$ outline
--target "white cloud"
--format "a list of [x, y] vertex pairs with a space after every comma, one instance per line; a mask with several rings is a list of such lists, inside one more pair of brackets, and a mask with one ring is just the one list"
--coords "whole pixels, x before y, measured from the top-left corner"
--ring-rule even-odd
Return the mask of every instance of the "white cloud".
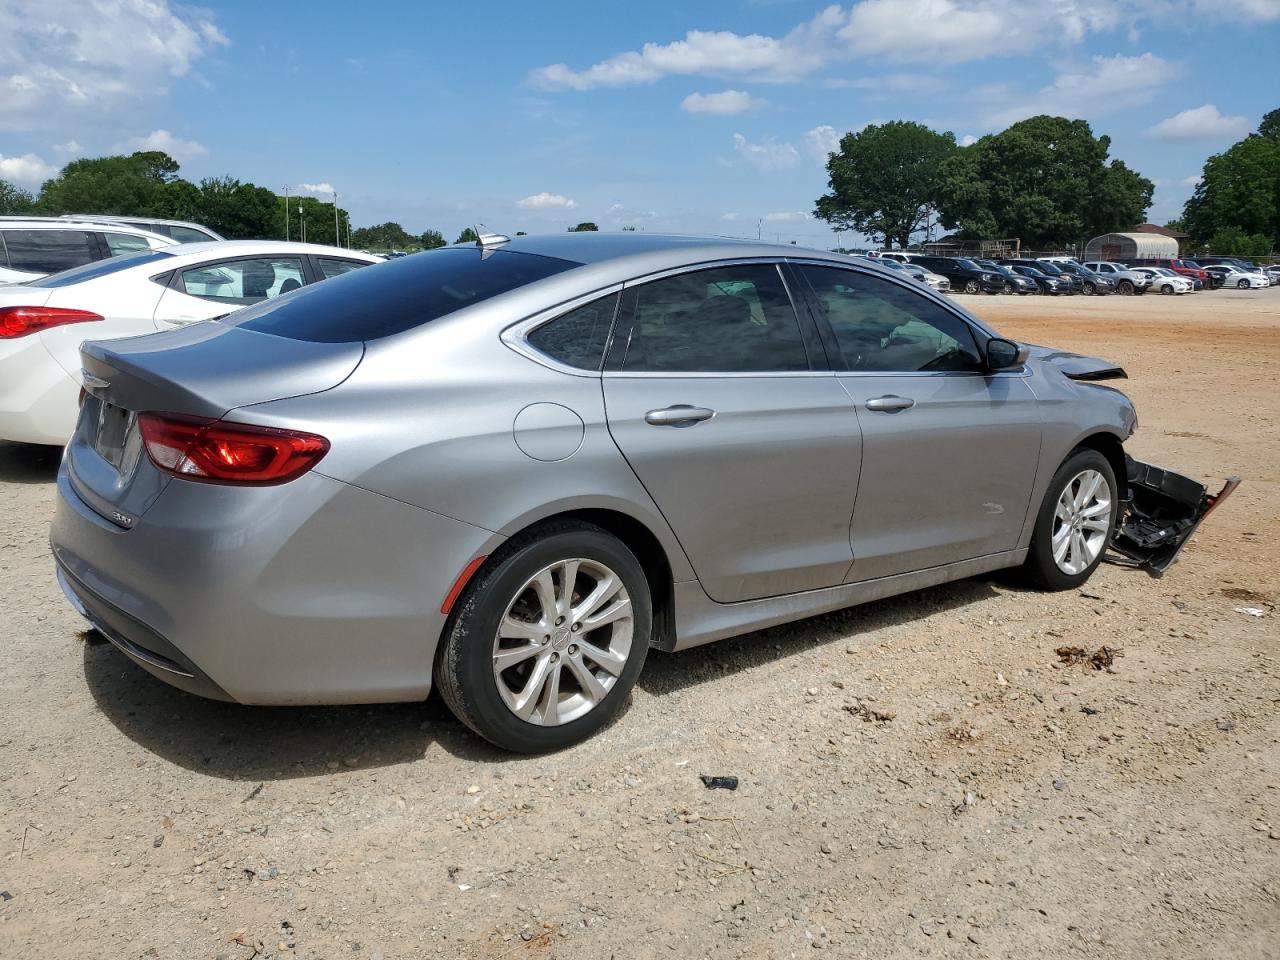
[[135, 151], [162, 151], [181, 163], [206, 154], [208, 150], [197, 141], [181, 139], [173, 136], [168, 130], [157, 129], [143, 137], [130, 138], [120, 149]]
[[690, 113], [725, 115], [739, 114], [764, 105], [765, 101], [754, 97], [743, 91], [730, 89], [719, 93], [705, 94], [695, 92], [686, 97], [681, 104], [683, 110]]
[[84, 151], [82, 145], [73, 138], [64, 143], [54, 145], [53, 149], [55, 152], [68, 157], [73, 157], [81, 155]]
[[37, 187], [46, 180], [56, 175], [59, 170], [33, 153], [28, 153], [20, 156], [0, 154], [0, 178], [22, 186]]
[[768, 212], [763, 219], [768, 222], [787, 222], [802, 221], [810, 219], [810, 215], [802, 211]]
[[1242, 137], [1252, 129], [1251, 123], [1244, 116], [1227, 116], [1220, 114], [1215, 105], [1207, 104], [1200, 107], [1185, 110], [1158, 123], [1146, 131], [1148, 136], [1163, 140], [1231, 139]]
[[1270, 21], [1280, 19], [1280, 0], [1195, 0], [1195, 9], [1197, 13], [1207, 16], [1224, 16], [1243, 22]]
[[227, 39], [207, 15], [173, 5], [167, 0], [133, 0], [87, 4], [78, 0], [12, 0], [0, 4], [0, 128], [27, 130], [72, 122], [78, 117], [94, 118], [163, 94], [170, 79], [184, 76], [211, 48], [227, 44]]
[[740, 218], [740, 214], [736, 212], [727, 212], [722, 215], [721, 219], [725, 221], [735, 221]]
[[955, 63], [988, 57], [1005, 51], [1010, 34], [1018, 31], [1017, 21], [1038, 19], [1040, 14], [1006, 18], [994, 3], [963, 4], [950, 0], [865, 0], [852, 8], [848, 21], [838, 34], [854, 53], [864, 56], [880, 56], [891, 60], [936, 63]]
[[840, 135], [832, 125], [821, 125], [808, 130], [805, 134], [806, 147], [819, 161], [825, 164], [829, 154], [836, 152], [839, 148]]
[[1188, 176], [1181, 181], [1182, 186], [1190, 188], [1194, 188], [1200, 184], [1203, 179], [1202, 175], [1198, 174], [1194, 174]]
[[960, 147], [965, 147], [970, 146], [977, 142], [978, 138], [972, 135], [963, 135], [958, 142]]
[[789, 142], [779, 142], [771, 137], [767, 137], [758, 142], [752, 142], [739, 133], [733, 133], [734, 146], [739, 155], [762, 171], [767, 171], [795, 166], [799, 158], [797, 149]]
[[982, 117], [988, 127], [1000, 127], [1039, 114], [1059, 115], [1074, 118], [1093, 118], [1147, 103], [1162, 88], [1178, 76], [1179, 67], [1148, 52], [1137, 56], [1093, 57], [1087, 65], [1065, 69], [1056, 76], [1052, 84], [1042, 88], [1030, 98], [1019, 100], [1011, 88], [998, 84], [972, 91], [970, 96], [990, 104]]
[[572, 210], [578, 206], [577, 202], [563, 195], [552, 194], [548, 192], [541, 192], [516, 201], [516, 206], [522, 209], [559, 209]]
[[529, 81], [533, 86], [551, 90], [583, 90], [601, 87], [616, 87], [654, 82], [666, 75], [734, 75], [764, 82], [793, 80], [819, 69], [827, 59], [826, 48], [834, 31], [845, 19], [840, 7], [832, 5], [781, 38], [756, 34], [742, 35], [727, 31], [691, 30], [680, 40], [664, 44], [646, 42], [640, 50], [621, 53], [581, 70], [575, 70], [562, 62], [541, 68], [530, 73]]
[[317, 194], [332, 194], [335, 192], [333, 186], [327, 182], [322, 182], [314, 184], [302, 183], [297, 185], [297, 189], [301, 191]]

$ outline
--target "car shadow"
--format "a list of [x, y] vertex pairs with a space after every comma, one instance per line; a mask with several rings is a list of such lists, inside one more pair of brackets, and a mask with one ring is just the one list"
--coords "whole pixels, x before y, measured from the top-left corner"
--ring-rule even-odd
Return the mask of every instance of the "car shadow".
[[676, 653], [651, 651], [637, 685], [651, 695], [661, 696], [758, 667], [816, 647], [842, 642], [857, 643], [880, 629], [920, 619], [928, 613], [955, 610], [996, 596], [1002, 590], [1017, 591], [1021, 588], [994, 575], [932, 587], [745, 634]]
[[51, 483], [55, 480], [61, 459], [62, 448], [58, 447], [15, 443], [0, 440], [0, 482], [7, 482], [31, 484]]
[[[129, 739], [168, 762], [214, 777], [252, 781], [273, 781], [330, 775], [338, 771], [397, 765], [421, 760], [435, 744], [457, 758], [482, 763], [500, 763], [524, 758], [493, 747], [456, 720], [436, 694], [425, 702], [375, 705], [308, 707], [255, 707], [209, 700], [173, 688], [142, 670], [100, 637], [83, 645], [83, 671], [90, 693], [105, 716]], [[639, 680], [640, 688], [657, 697], [787, 658], [813, 647], [855, 640], [883, 627], [915, 620], [927, 613], [954, 610], [997, 595], [996, 579], [975, 579], [935, 587], [763, 630], [674, 654], [652, 651]], [[616, 722], [627, 723], [625, 707]]]

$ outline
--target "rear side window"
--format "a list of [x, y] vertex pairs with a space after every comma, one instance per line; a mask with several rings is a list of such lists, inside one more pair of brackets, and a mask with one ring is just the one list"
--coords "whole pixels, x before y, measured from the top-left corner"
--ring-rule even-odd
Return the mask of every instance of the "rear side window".
[[150, 249], [150, 245], [146, 238], [134, 235], [107, 232], [102, 235], [112, 256], [141, 251]]
[[4, 241], [8, 252], [9, 264], [12, 269], [40, 273], [55, 273], [86, 264], [98, 259], [96, 238], [88, 231], [50, 229], [52, 230], [4, 230]]
[[613, 321], [619, 296], [615, 293], [582, 306], [538, 327], [527, 336], [527, 342], [538, 351], [559, 362], [578, 369], [597, 371], [601, 369], [606, 341]]
[[233, 322], [250, 330], [294, 339], [318, 342], [348, 342], [373, 340], [409, 330], [504, 293], [581, 265], [577, 262], [531, 254], [466, 246], [449, 248], [412, 255], [381, 264], [377, 270], [356, 270], [326, 282], [307, 286], [295, 296], [236, 313]]
[[634, 302], [631, 333], [621, 366], [624, 372], [786, 372], [810, 369], [797, 318], [776, 266], [769, 264], [724, 267], [681, 274], [641, 285], [631, 293]]
[[324, 278], [329, 279], [373, 264], [361, 261], [327, 258], [317, 258], [317, 262]]
[[[215, 240], [216, 238], [201, 231], [184, 226], [170, 225], [166, 227], [167, 235], [179, 243], [205, 242]], [[154, 232], [166, 232], [156, 230]]]
[[179, 282], [183, 291], [189, 295], [209, 300], [246, 304], [257, 303], [300, 288], [303, 284], [303, 270], [301, 260], [294, 258], [261, 258], [230, 261], [189, 268], [181, 272]]

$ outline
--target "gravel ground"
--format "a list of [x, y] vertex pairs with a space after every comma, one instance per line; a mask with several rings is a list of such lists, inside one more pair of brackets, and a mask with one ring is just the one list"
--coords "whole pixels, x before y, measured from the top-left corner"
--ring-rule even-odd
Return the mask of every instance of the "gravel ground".
[[[151, 958], [789, 957], [824, 949], [839, 957], [1280, 957], [1280, 611], [1280, 290], [1160, 298], [965, 298], [1005, 333], [1123, 362], [1143, 422], [1130, 450], [1215, 483], [1236, 472], [1247, 480], [1162, 580], [1107, 566], [1081, 591], [1044, 596], [997, 577], [948, 585], [675, 655], [652, 654], [628, 710], [601, 737], [555, 756], [515, 759], [467, 735], [439, 703], [327, 709], [248, 708], [202, 701], [162, 686], [103, 644], [86, 642], [54, 582], [46, 544], [57, 452], [0, 445], [0, 957]], [[1056, 647], [1113, 648], [1111, 668], [1060, 664]], [[737, 791], [704, 789], [698, 774], [737, 775]]]

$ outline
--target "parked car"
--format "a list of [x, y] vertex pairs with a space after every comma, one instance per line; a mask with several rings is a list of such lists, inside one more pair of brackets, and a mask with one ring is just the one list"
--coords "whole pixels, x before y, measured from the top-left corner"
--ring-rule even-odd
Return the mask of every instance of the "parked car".
[[222, 240], [225, 238], [204, 225], [185, 221], [138, 217], [125, 217], [98, 215], [76, 215], [66, 214], [63, 218], [86, 222], [125, 225], [169, 237], [179, 243], [201, 242]]
[[986, 293], [990, 294], [1003, 292], [1004, 287], [1003, 278], [988, 270], [984, 270], [970, 259], [921, 255], [911, 255], [911, 262], [946, 278], [953, 289], [969, 294]]
[[1073, 274], [1062, 269], [1057, 264], [1030, 258], [1005, 258], [998, 261], [1003, 264], [1011, 266], [1024, 266], [1031, 267], [1061, 281], [1058, 292], [1062, 293], [1075, 294], [1083, 292], [1083, 281]]
[[1280, 285], [1280, 265], [1273, 265], [1265, 268], [1264, 272], [1267, 276], [1271, 285]]
[[1114, 282], [1116, 287], [1116, 292], [1122, 295], [1139, 295], [1145, 293], [1151, 286], [1152, 278], [1146, 274], [1131, 269], [1127, 265], [1112, 261], [1093, 261], [1082, 264], [1085, 268]]
[[53, 273], [123, 254], [173, 245], [171, 238], [124, 225], [110, 226], [68, 221], [52, 218], [0, 217], [0, 284], [21, 283], [39, 279]]
[[1181, 276], [1170, 269], [1158, 267], [1135, 267], [1134, 270], [1146, 274], [1152, 278], [1152, 284], [1150, 289], [1165, 295], [1192, 293], [1194, 289], [1194, 280], [1189, 277]]
[[1039, 293], [1043, 295], [1068, 295], [1072, 292], [1070, 280], [1064, 276], [1052, 276], [1035, 267], [1023, 264], [1006, 265], [1016, 273], [1033, 281], [1037, 286]]
[[903, 273], [941, 293], [950, 292], [950, 283], [946, 278], [927, 270], [918, 264], [889, 257], [864, 257], [867, 261], [887, 269], [892, 269]]
[[71, 602], [122, 653], [157, 677], [190, 692], [256, 705], [420, 700], [435, 684], [461, 721], [497, 745], [522, 752], [559, 748], [595, 733], [621, 709], [651, 647], [671, 651], [997, 568], [1016, 567], [1044, 590], [1078, 589], [1112, 547], [1147, 569], [1163, 570], [1217, 499], [1195, 481], [1128, 459], [1122, 445], [1137, 426], [1133, 406], [1121, 392], [1094, 383], [1125, 376], [1109, 362], [1015, 343], [920, 284], [835, 254], [781, 245], [643, 234], [566, 234], [452, 247], [357, 271], [213, 322], [145, 337], [83, 345], [87, 396], [60, 469], [51, 543], [59, 579]]
[[1270, 283], [1269, 279], [1260, 272], [1251, 272], [1245, 271], [1234, 265], [1218, 264], [1212, 264], [1203, 268], [1210, 274], [1218, 279], [1218, 286], [1224, 286], [1242, 289], [1255, 289], [1268, 287]]
[[91, 263], [24, 284], [0, 285], [0, 440], [64, 445], [74, 430], [80, 386], [79, 344], [86, 339], [104, 340], [166, 330], [219, 316], [361, 266], [381, 262], [378, 258], [332, 247], [270, 241], [228, 241], [175, 245], [166, 238], [166, 245]]
[[1069, 274], [1079, 279], [1081, 284], [1081, 292], [1085, 295], [1108, 295], [1115, 292], [1116, 288], [1115, 281], [1087, 268], [1073, 260], [1062, 260], [1058, 261], [1048, 261], [1061, 272]]
[[1129, 265], [1135, 267], [1149, 267], [1166, 269], [1193, 282], [1193, 289], [1200, 290], [1206, 285], [1209, 277], [1201, 266], [1193, 266], [1191, 261], [1177, 258], [1140, 258], [1125, 260]]
[[1040, 292], [1037, 282], [1032, 278], [1019, 274], [1009, 267], [988, 259], [975, 259], [975, 263], [980, 267], [999, 275], [1004, 283], [1003, 292], [1009, 294], [1017, 294], [1022, 295], [1035, 294]]

